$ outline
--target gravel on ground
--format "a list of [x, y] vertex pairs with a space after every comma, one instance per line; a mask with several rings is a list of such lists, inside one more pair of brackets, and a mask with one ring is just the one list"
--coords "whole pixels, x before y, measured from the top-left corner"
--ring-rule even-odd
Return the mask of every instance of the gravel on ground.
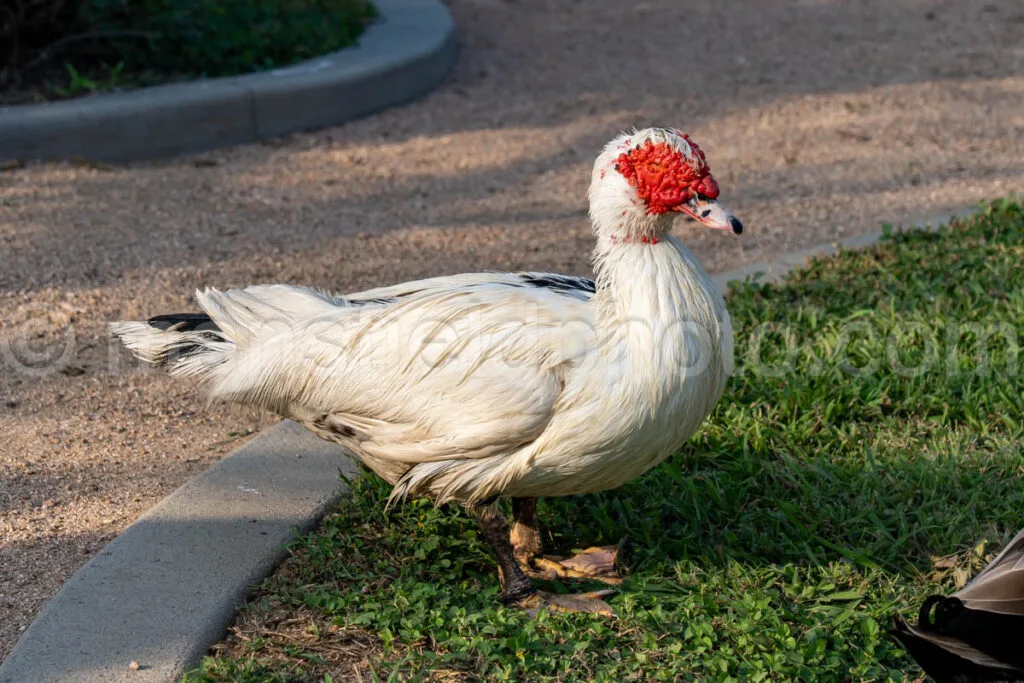
[[80, 565], [158, 500], [273, 419], [237, 408], [207, 407], [196, 387], [136, 367], [105, 338], [106, 321], [192, 308], [190, 293], [200, 283], [223, 287], [276, 280], [346, 290], [435, 274], [484, 269], [544, 269], [589, 273], [590, 235], [585, 200], [590, 165], [601, 144], [623, 127], [669, 124], [691, 132], [707, 153], [726, 203], [748, 226], [742, 239], [685, 228], [683, 235], [709, 271], [722, 271], [787, 251], [1024, 190], [1024, 9], [1017, 0], [765, 0], [647, 0], [630, 4], [601, 0], [583, 4], [537, 0], [448, 0], [463, 44], [459, 62], [448, 83], [416, 103], [330, 130], [180, 159], [122, 167], [37, 163], [0, 172], [0, 659], [43, 604]]

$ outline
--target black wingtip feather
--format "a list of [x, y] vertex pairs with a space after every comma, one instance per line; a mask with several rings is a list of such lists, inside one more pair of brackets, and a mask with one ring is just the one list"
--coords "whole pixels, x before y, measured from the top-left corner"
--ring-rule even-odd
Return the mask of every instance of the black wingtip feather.
[[165, 331], [173, 327], [179, 332], [204, 331], [220, 332], [220, 328], [216, 325], [208, 315], [201, 313], [177, 313], [154, 316], [148, 319], [147, 324], [157, 329]]
[[536, 287], [546, 288], [555, 291], [579, 291], [593, 294], [597, 291], [594, 280], [582, 277], [534, 273], [523, 273], [519, 276], [525, 284]]
[[[220, 329], [207, 314], [200, 313], [178, 313], [153, 316], [147, 320], [147, 324], [154, 328], [164, 331], [172, 330], [176, 332], [205, 332], [204, 336], [217, 341], [224, 339]], [[161, 366], [172, 365], [186, 357], [199, 352], [202, 347], [197, 344], [185, 344], [175, 346], [161, 354], [156, 362]]]

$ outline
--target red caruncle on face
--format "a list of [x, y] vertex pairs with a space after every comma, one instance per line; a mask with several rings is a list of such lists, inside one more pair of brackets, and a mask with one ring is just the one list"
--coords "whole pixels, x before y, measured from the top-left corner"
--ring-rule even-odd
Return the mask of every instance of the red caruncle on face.
[[646, 205], [648, 214], [662, 214], [692, 199], [696, 193], [715, 200], [719, 194], [718, 185], [711, 174], [702, 150], [685, 135], [680, 135], [692, 147], [694, 160], [690, 161], [674, 146], [666, 142], [655, 143], [650, 141], [619, 156], [615, 168], [637, 192]]

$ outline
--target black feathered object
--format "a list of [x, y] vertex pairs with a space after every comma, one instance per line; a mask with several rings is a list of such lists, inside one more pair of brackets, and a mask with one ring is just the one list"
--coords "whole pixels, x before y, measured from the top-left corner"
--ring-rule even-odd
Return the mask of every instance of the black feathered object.
[[934, 595], [927, 598], [920, 608], [917, 625], [911, 625], [898, 615], [892, 633], [905, 647], [926, 673], [938, 683], [967, 683], [1024, 682], [1024, 531], [1021, 531], [991, 563], [962, 589], [948, 597]]

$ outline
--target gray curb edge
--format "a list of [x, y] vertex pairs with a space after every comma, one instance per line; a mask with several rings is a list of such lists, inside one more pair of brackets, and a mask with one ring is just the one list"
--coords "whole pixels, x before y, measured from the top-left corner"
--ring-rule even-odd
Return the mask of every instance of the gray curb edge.
[[163, 157], [245, 143], [296, 132], [332, 126], [426, 94], [444, 79], [455, 62], [456, 50], [453, 21], [439, 0], [374, 0], [381, 16], [361, 35], [357, 46], [281, 69], [238, 76], [162, 86], [37, 105], [0, 107], [0, 161], [80, 158], [97, 161], [120, 162]]
[[[106, 546], [84, 566], [47, 603], [0, 667], [0, 683], [152, 683], [169, 681], [198, 664], [208, 647], [219, 640], [252, 587], [272, 572], [284, 557], [286, 544], [315, 525], [345, 491], [338, 473], [358, 477], [358, 467], [341, 449], [312, 435], [295, 422], [283, 422], [264, 432], [171, 494]], [[140, 670], [129, 670], [131, 661], [140, 662]]]
[[[146, 683], [171, 680], [198, 663], [209, 647], [220, 639], [253, 585], [272, 573], [284, 555], [284, 547], [298, 533], [311, 529], [346, 491], [337, 474], [341, 470], [351, 480], [360, 470], [339, 447], [323, 441], [295, 423], [288, 421], [277, 424], [178, 489], [127, 529], [82, 568], [49, 601], [0, 667], [0, 683], [44, 682], [85, 683], [96, 681]], [[723, 292], [730, 282], [755, 277], [762, 282], [776, 281], [811, 257], [832, 255], [842, 248], [862, 248], [879, 241], [882, 231], [821, 245], [712, 277]], [[967, 217], [978, 211], [977, 207], [944, 213], [926, 221], [907, 223], [908, 228], [935, 227], [953, 217]], [[133, 659], [144, 667], [137, 671], [127, 669]]]

